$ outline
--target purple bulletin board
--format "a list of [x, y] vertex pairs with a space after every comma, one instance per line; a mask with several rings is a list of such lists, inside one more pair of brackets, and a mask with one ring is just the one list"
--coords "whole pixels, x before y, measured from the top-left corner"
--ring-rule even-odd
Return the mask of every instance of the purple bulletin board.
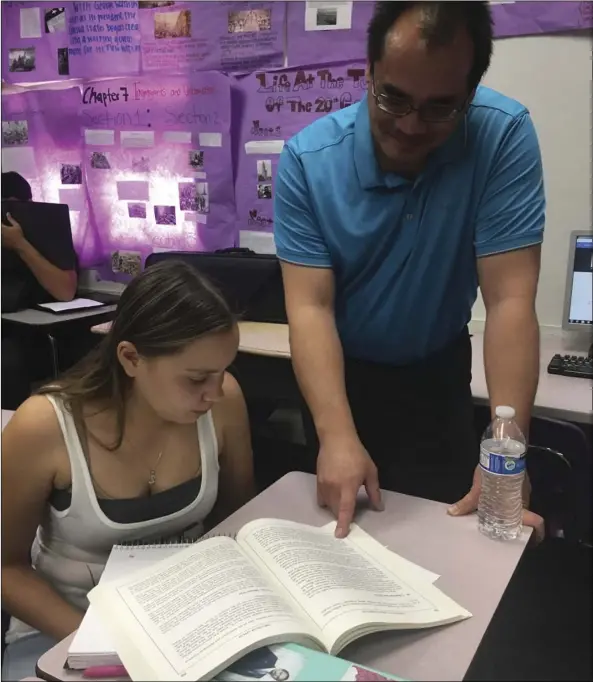
[[[331, 3], [309, 3], [300, 1], [289, 1], [287, 11], [287, 66], [309, 65], [343, 60], [347, 58], [354, 60], [364, 60], [366, 56], [366, 31], [374, 9], [374, 1], [356, 0], [352, 3], [352, 10], [349, 17], [337, 14], [329, 16], [327, 8]], [[348, 28], [340, 28], [342, 19], [349, 19]], [[347, 9], [350, 3], [336, 3]], [[315, 8], [316, 4], [324, 6], [316, 12]], [[335, 24], [330, 22], [335, 18]]]
[[220, 70], [226, 72], [247, 72], [255, 69], [280, 67], [284, 62], [285, 3], [276, 1], [262, 2], [193, 2], [170, 3], [140, 3], [140, 19], [142, 67], [144, 73], [157, 70], [180, 71], [191, 69], [208, 70]]
[[571, 30], [578, 30], [589, 29], [593, 27], [593, 2], [557, 1], [530, 1], [522, 0], [518, 2], [494, 4], [492, 9], [495, 26], [495, 36], [499, 38], [515, 36], [545, 34]]
[[[289, 2], [287, 12], [287, 65], [292, 66], [318, 64], [341, 60], [346, 57], [356, 59], [366, 59], [366, 37], [367, 27], [373, 12], [374, 2], [369, 0], [355, 0], [351, 3], [337, 3], [333, 10], [330, 2], [304, 2], [299, 0]], [[564, 31], [589, 29], [593, 27], [593, 2], [559, 1], [543, 1], [520, 0], [513, 2], [492, 2], [495, 38], [516, 36], [546, 34]]]
[[135, 75], [140, 72], [140, 41], [138, 1], [110, 0], [98, 2], [72, 2], [68, 18], [70, 72], [72, 76], [90, 78]]
[[312, 69], [293, 69], [268, 72], [255, 72], [239, 80], [238, 85], [241, 96], [241, 117], [236, 185], [236, 199], [239, 230], [273, 231], [273, 207], [274, 179], [279, 155], [284, 142], [313, 121], [328, 113], [337, 111], [361, 99], [366, 92], [365, 66], [362, 61], [328, 65]]
[[148, 254], [159, 249], [202, 251], [233, 246], [236, 238], [236, 223], [230, 141], [230, 78], [218, 72], [196, 72], [183, 76], [147, 76], [88, 82], [83, 86], [82, 123], [84, 142], [84, 165], [96, 227], [103, 240], [104, 254], [112, 257], [112, 272], [122, 275], [132, 274]]
[[82, 265], [88, 265], [94, 261], [97, 249], [95, 238], [88, 225], [88, 205], [82, 167], [81, 120], [80, 92], [78, 88], [69, 88], [64, 90], [50, 90], [21, 93], [2, 98], [2, 171], [18, 171], [30, 182], [34, 200], [55, 203], [69, 204], [73, 237]]
[[69, 79], [68, 37], [67, 24], [71, 3], [63, 2], [59, 8], [56, 2], [2, 2], [2, 78], [8, 83], [28, 83]]

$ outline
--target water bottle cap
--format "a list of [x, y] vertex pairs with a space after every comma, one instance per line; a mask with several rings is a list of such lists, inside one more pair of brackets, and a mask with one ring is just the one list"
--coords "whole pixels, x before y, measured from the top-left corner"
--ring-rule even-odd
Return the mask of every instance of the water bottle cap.
[[510, 406], [497, 406], [495, 412], [496, 416], [502, 419], [513, 419], [516, 413], [514, 408]]

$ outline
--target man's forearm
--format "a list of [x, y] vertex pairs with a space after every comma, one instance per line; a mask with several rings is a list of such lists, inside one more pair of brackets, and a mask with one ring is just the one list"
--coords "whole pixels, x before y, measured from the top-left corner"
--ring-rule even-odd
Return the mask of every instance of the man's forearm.
[[52, 296], [58, 300], [70, 300], [74, 297], [76, 290], [76, 277], [73, 272], [61, 270], [51, 263], [34, 248], [26, 239], [17, 250], [17, 252], [23, 261], [29, 268], [41, 286]]
[[331, 438], [356, 437], [356, 431], [348, 402], [345, 385], [343, 353], [333, 314], [330, 310], [307, 307], [291, 317], [290, 336], [292, 361], [301, 391], [311, 411], [320, 441]]
[[499, 405], [509, 405], [515, 408], [517, 421], [524, 434], [528, 436], [531, 413], [538, 385], [540, 364], [539, 329], [537, 318], [534, 310], [519, 301], [511, 300], [499, 303], [488, 311], [484, 335], [484, 359], [487, 383], [492, 411]]

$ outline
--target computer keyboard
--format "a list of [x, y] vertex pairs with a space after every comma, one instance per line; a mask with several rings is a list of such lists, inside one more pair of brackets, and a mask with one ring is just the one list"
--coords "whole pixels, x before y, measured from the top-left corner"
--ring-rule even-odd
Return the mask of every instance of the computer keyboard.
[[593, 358], [587, 356], [569, 355], [565, 355], [555, 354], [548, 365], [548, 373], [572, 377], [579, 377], [593, 379]]

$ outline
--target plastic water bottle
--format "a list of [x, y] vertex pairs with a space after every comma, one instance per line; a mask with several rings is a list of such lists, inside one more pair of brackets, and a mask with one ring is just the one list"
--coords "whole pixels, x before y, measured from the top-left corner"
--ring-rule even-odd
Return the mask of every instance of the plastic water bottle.
[[496, 417], [487, 428], [482, 438], [480, 452], [481, 493], [479, 498], [478, 513], [479, 530], [488, 537], [501, 540], [513, 540], [522, 533], [522, 487], [525, 474], [526, 460], [526, 440], [515, 420], [515, 409], [508, 406], [498, 406], [495, 411]]

